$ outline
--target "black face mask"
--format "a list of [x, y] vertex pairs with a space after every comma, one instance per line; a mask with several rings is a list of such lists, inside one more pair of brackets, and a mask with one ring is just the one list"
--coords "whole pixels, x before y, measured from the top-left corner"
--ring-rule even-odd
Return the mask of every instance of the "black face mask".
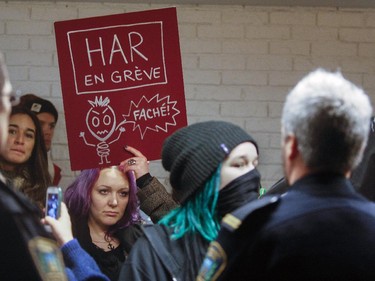
[[217, 207], [219, 216], [222, 217], [226, 214], [231, 212], [240, 207], [246, 203], [256, 199], [259, 197], [260, 179], [260, 175], [256, 168], [247, 173], [235, 179], [229, 183], [223, 188], [219, 192]]

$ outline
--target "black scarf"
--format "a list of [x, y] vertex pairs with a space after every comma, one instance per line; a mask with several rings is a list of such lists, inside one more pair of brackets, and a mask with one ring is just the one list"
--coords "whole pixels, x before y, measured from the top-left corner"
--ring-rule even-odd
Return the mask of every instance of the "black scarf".
[[246, 203], [251, 201], [257, 199], [259, 195], [260, 181], [260, 175], [256, 168], [247, 173], [233, 180], [220, 190], [219, 194], [217, 207], [219, 216], [222, 217], [226, 214], [232, 212]]

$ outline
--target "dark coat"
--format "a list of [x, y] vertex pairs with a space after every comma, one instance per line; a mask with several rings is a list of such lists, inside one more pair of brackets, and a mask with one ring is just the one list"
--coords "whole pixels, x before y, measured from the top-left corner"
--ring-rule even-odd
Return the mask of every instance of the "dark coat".
[[165, 226], [159, 225], [151, 225], [144, 228], [145, 235], [139, 238], [133, 247], [131, 253], [122, 267], [120, 275], [119, 281], [132, 280], [132, 281], [149, 280], [194, 280], [198, 272], [206, 252], [209, 243], [199, 235], [195, 235], [187, 234], [180, 239], [174, 240], [170, 239], [171, 229]]
[[[5, 281], [8, 280], [17, 281], [30, 280], [37, 281], [42, 279], [36, 267], [36, 263], [32, 258], [32, 251], [29, 245], [31, 240], [37, 237], [51, 238], [40, 222], [40, 211], [22, 194], [10, 188], [1, 181], [0, 182], [0, 241], [2, 241], [0, 263], [0, 279]], [[52, 239], [47, 240], [53, 242]], [[52, 258], [52, 253], [50, 257]]]
[[229, 265], [219, 280], [355, 280], [375, 280], [375, 204], [356, 193], [350, 182], [344, 178], [336, 175], [319, 174], [305, 177], [296, 182], [280, 199], [278, 204], [275, 208], [263, 213], [259, 209], [257, 218], [252, 213], [245, 219], [241, 226], [236, 232], [236, 239], [242, 239], [241, 249], [234, 258], [229, 257]]

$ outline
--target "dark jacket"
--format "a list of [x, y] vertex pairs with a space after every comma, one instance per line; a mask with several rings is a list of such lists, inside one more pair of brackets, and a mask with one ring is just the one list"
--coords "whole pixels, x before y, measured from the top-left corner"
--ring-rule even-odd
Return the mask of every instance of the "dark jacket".
[[139, 238], [133, 247], [130, 255], [122, 267], [120, 275], [119, 281], [132, 280], [132, 281], [147, 280], [194, 280], [202, 262], [209, 243], [199, 235], [191, 235], [187, 234], [180, 239], [174, 240], [170, 239], [171, 229], [165, 226], [158, 225], [144, 227], [145, 235]]
[[[10, 188], [1, 181], [0, 182], [0, 240], [2, 243], [0, 261], [0, 280], [7, 280], [18, 281], [31, 280], [35, 281], [42, 280], [41, 275], [37, 269], [38, 260], [42, 264], [42, 259], [33, 260], [32, 253], [37, 254], [36, 247], [31, 246], [32, 239], [36, 244], [34, 246], [41, 245], [45, 242], [55, 244], [40, 222], [39, 211], [24, 195]], [[50, 253], [50, 259], [58, 260], [54, 253]], [[64, 266], [61, 260], [60, 265]], [[47, 241], [42, 239], [47, 237]], [[44, 255], [40, 253], [39, 257]], [[63, 266], [63, 275], [65, 270]]]
[[[297, 181], [280, 199], [278, 204], [264, 212], [260, 209], [248, 215], [239, 228], [233, 234], [231, 238], [240, 241], [241, 249], [232, 254], [233, 250], [226, 250], [228, 257], [228, 264], [224, 272], [219, 280], [346, 280], [375, 280], [375, 267], [373, 266], [375, 258], [375, 204], [356, 193], [350, 182], [341, 176], [329, 174], [319, 174], [305, 177]], [[226, 244], [220, 233], [218, 239], [222, 245]]]

